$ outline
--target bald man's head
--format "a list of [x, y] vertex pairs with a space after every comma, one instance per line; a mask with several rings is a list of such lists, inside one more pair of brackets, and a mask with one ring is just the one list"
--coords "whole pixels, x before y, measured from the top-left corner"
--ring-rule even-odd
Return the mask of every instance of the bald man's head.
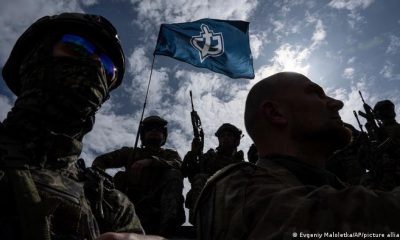
[[296, 80], [303, 80], [308, 79], [303, 75], [298, 73], [292, 72], [280, 72], [264, 79], [255, 84], [250, 91], [246, 100], [245, 113], [244, 120], [246, 129], [250, 136], [254, 139], [254, 133], [256, 132], [257, 120], [260, 116], [259, 115], [260, 108], [262, 103], [266, 100], [275, 100], [281, 97], [285, 94], [285, 89], [289, 88]]
[[346, 145], [350, 139], [348, 131], [344, 126], [339, 114], [339, 110], [343, 107], [343, 103], [326, 95], [323, 89], [317, 84], [313, 82], [303, 75], [298, 73], [288, 72], [281, 72], [264, 79], [253, 86], [249, 93], [246, 101], [245, 114], [245, 126], [248, 133], [258, 148], [258, 144], [262, 143], [266, 146], [273, 144], [301, 143], [320, 144], [324, 143], [326, 148], [330, 151]]

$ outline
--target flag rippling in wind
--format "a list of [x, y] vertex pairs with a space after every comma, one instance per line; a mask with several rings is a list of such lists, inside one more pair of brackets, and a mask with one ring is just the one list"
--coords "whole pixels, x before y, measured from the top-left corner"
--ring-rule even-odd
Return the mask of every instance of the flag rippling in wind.
[[232, 78], [254, 78], [253, 62], [249, 42], [249, 35], [248, 33], [249, 23], [242, 21], [234, 21], [210, 19], [202, 19], [197, 21], [191, 22], [171, 24], [162, 24], [160, 30], [158, 37], [157, 44], [154, 54], [168, 56], [193, 65], [197, 67], [206, 68], [218, 73], [224, 74]]

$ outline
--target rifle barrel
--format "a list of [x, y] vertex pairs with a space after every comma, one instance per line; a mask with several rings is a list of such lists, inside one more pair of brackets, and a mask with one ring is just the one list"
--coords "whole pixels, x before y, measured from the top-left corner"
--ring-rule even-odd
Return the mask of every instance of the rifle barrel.
[[356, 111], [354, 110], [353, 109], [353, 113], [356, 119], [358, 124], [361, 131], [362, 132], [364, 133], [362, 124], [360, 122]]
[[361, 111], [358, 111], [358, 115], [359, 115], [364, 118], [366, 119], [370, 119], [369, 118], [368, 114], [365, 113]]
[[363, 103], [365, 104], [365, 102], [362, 94], [360, 90], [358, 91]]
[[190, 97], [191, 101], [192, 111], [194, 111], [194, 108], [192, 95], [192, 91], [190, 89]]

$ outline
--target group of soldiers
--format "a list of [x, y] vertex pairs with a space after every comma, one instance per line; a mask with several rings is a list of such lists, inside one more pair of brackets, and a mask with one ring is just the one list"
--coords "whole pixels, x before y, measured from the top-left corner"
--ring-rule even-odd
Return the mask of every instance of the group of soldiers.
[[243, 152], [237, 150], [242, 136], [242, 131], [230, 123], [225, 123], [216, 131], [215, 135], [219, 141], [219, 146], [215, 149], [210, 149], [203, 154], [198, 142], [193, 141], [191, 150], [187, 153], [182, 161], [177, 151], [161, 147], [166, 143], [168, 133], [166, 120], [158, 116], [149, 116], [143, 120], [140, 129], [140, 137], [142, 146], [138, 148], [126, 147], [99, 156], [93, 161], [92, 166], [103, 170], [111, 168], [125, 168], [125, 170], [117, 172], [113, 179], [116, 188], [126, 194], [135, 206], [137, 214], [146, 233], [169, 237], [178, 234], [179, 228], [185, 221], [183, 189], [183, 178], [187, 177], [191, 184], [191, 188], [186, 197], [185, 205], [189, 210], [191, 224], [195, 224], [195, 219], [193, 213], [197, 199], [208, 178], [222, 168], [230, 164], [244, 162]]
[[[17, 41], [3, 69], [3, 77], [7, 85], [17, 98], [14, 106], [0, 127], [0, 239], [160, 239], [179, 235], [185, 219], [184, 205], [189, 209], [189, 221], [196, 227], [199, 239], [280, 239], [290, 237], [292, 232], [367, 230], [400, 231], [399, 224], [381, 215], [394, 210], [396, 216], [400, 214], [396, 187], [400, 185], [400, 126], [395, 119], [394, 104], [388, 100], [378, 102], [374, 108], [366, 108], [367, 116], [366, 132], [357, 130], [350, 125], [343, 124], [338, 113], [343, 106], [341, 102], [326, 96], [323, 89], [300, 73], [278, 73], [259, 82], [251, 90], [246, 101], [245, 122], [247, 131], [254, 142], [247, 154], [249, 162], [244, 161], [244, 151], [237, 151], [243, 132], [231, 123], [224, 123], [215, 133], [219, 143], [216, 148], [203, 152], [204, 139], [194, 138], [190, 150], [182, 161], [177, 151], [164, 148], [168, 136], [167, 121], [159, 116], [147, 116], [140, 124], [141, 147], [126, 147], [98, 156], [88, 168], [79, 156], [82, 149], [82, 139], [93, 127], [96, 112], [109, 97], [110, 92], [121, 84], [124, 73], [124, 55], [115, 29], [109, 21], [101, 16], [76, 13], [64, 13], [59, 15], [43, 17], [26, 30]], [[192, 186], [187, 196], [183, 196], [183, 180], [186, 176]], [[111, 177], [104, 171], [110, 168], [125, 168]], [[373, 208], [358, 218], [357, 206]], [[349, 205], [337, 204], [339, 198]]]
[[327, 169], [336, 175], [343, 181], [351, 185], [363, 185], [375, 189], [379, 189], [389, 191], [400, 184], [400, 166], [397, 161], [400, 157], [400, 125], [396, 120], [395, 105], [389, 100], [383, 100], [376, 103], [373, 109], [368, 105], [364, 104], [367, 111], [370, 109], [371, 118], [367, 118], [366, 127], [366, 132], [360, 124], [361, 132], [349, 124], [345, 124], [347, 128], [351, 130], [352, 134], [352, 139], [350, 144], [334, 153], [327, 163]]

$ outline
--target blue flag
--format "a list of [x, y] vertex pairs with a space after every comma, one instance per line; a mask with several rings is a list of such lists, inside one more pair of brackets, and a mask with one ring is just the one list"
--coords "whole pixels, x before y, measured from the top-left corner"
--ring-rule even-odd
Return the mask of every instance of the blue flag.
[[159, 32], [157, 44], [154, 54], [169, 56], [197, 67], [207, 68], [215, 72], [224, 74], [232, 78], [254, 78], [253, 62], [249, 42], [249, 35], [248, 33], [249, 23], [242, 21], [233, 21], [210, 19], [202, 19], [193, 22], [170, 24], [162, 24]]

